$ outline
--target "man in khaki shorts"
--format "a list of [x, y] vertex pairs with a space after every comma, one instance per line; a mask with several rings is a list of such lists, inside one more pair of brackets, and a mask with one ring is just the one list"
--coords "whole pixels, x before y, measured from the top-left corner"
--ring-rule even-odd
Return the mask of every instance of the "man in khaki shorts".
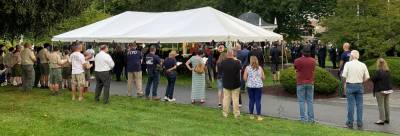
[[84, 87], [85, 83], [85, 78], [83, 65], [86, 63], [84, 55], [81, 53], [82, 49], [82, 45], [81, 43], [77, 45], [76, 45], [71, 49], [73, 49], [73, 53], [70, 56], [69, 62], [71, 63], [72, 67], [71, 88], [72, 86], [72, 100], [75, 100], [76, 98], [76, 92], [78, 88], [79, 90], [79, 101], [81, 101], [84, 99], [83, 94]]
[[50, 44], [49, 43], [45, 43], [43, 49], [39, 51], [38, 56], [39, 60], [40, 58], [40, 63], [39, 68], [41, 72], [40, 79], [40, 83], [43, 89], [44, 88], [48, 88], [49, 72], [50, 70], [48, 60], [49, 62], [49, 57], [50, 53], [49, 53], [48, 49], [50, 46]]
[[50, 82], [50, 87], [49, 85], [51, 92], [52, 90], [51, 95], [58, 95], [59, 91], [59, 86], [62, 81], [62, 76], [61, 78], [62, 72], [62, 65], [68, 60], [62, 60], [61, 57], [59, 50], [59, 47], [56, 46], [56, 48], [55, 46], [49, 56], [49, 65], [51, 70], [50, 71], [50, 78], [49, 76]]

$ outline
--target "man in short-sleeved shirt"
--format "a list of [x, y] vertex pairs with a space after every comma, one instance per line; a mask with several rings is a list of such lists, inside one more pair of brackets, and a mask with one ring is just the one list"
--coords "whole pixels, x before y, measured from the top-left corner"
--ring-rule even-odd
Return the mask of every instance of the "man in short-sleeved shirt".
[[358, 60], [359, 58], [359, 53], [357, 50], [353, 50], [352, 52], [351, 50], [351, 61], [347, 62], [344, 66], [342, 76], [344, 78], [346, 85], [347, 106], [348, 111], [346, 125], [350, 128], [354, 127], [353, 126], [354, 119], [354, 106], [356, 106], [357, 110], [356, 109], [357, 115], [357, 126], [360, 128], [364, 127], [363, 126], [363, 95], [364, 91], [363, 84], [366, 81], [370, 78], [368, 70], [366, 65]]
[[41, 84], [43, 88], [48, 88], [48, 80], [50, 71], [49, 62], [48, 64], [50, 54], [48, 50], [48, 49], [50, 46], [50, 44], [46, 43], [45, 44], [43, 49], [39, 51], [38, 56], [40, 63], [39, 67], [41, 72], [40, 78]]
[[80, 45], [75, 45], [75, 47], [73, 47], [74, 52], [70, 55], [70, 60], [69, 60], [72, 66], [72, 77], [71, 81], [72, 89], [72, 100], [75, 100], [76, 94], [75, 96], [77, 88], [79, 89], [79, 101], [82, 101], [83, 99], [83, 91], [85, 83], [85, 78], [83, 65], [86, 63], [84, 55], [81, 52], [82, 48], [82, 44], [78, 44]]
[[229, 108], [232, 98], [234, 116], [239, 118], [240, 114], [239, 105], [240, 84], [240, 72], [242, 68], [241, 62], [238, 60], [234, 58], [234, 52], [232, 49], [228, 49], [227, 54], [227, 59], [221, 62], [218, 66], [218, 70], [220, 73], [221, 71], [224, 76], [222, 77], [223, 87], [224, 96], [223, 103], [223, 117], [227, 117], [229, 112]]
[[157, 91], [159, 80], [160, 73], [159, 68], [161, 68], [160, 63], [161, 62], [159, 56], [155, 54], [156, 52], [156, 48], [154, 45], [150, 47], [150, 53], [145, 57], [146, 62], [148, 77], [148, 81], [146, 86], [145, 93], [146, 97], [149, 98], [150, 92], [151, 87], [152, 89], [152, 99], [157, 100], [158, 100], [161, 98], [157, 96]]
[[28, 91], [32, 90], [33, 83], [35, 78], [33, 64], [34, 64], [36, 60], [36, 55], [35, 57], [34, 53], [31, 48], [32, 48], [32, 45], [28, 43], [25, 43], [24, 46], [24, 50], [22, 50], [20, 56], [21, 60], [22, 74], [22, 81], [23, 87], [22, 87], [24, 91]]
[[128, 84], [127, 82], [128, 89], [127, 94], [128, 92], [128, 96], [131, 96], [131, 92], [133, 83], [135, 83], [135, 85], [138, 98], [139, 97], [143, 96], [142, 83], [142, 66], [141, 68], [142, 60], [142, 54], [140, 50], [137, 50], [137, 46], [136, 43], [132, 43], [134, 44], [129, 44], [129, 46], [130, 50], [127, 53], [127, 64], [126, 68], [128, 73]]
[[271, 71], [273, 75], [273, 81], [274, 83], [278, 81], [279, 81], [279, 75], [280, 77], [279, 69], [280, 57], [281, 53], [278, 49], [276, 43], [275, 45], [274, 43], [273, 48], [270, 49], [270, 53], [271, 65]]

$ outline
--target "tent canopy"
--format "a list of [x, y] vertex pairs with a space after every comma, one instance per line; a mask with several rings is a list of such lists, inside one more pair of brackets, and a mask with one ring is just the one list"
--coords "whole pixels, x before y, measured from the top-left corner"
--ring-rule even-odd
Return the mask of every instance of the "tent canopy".
[[154, 43], [158, 42], [163, 43], [203, 42], [218, 41], [234, 41], [238, 40], [246, 42], [272, 41], [283, 40], [282, 35], [277, 34], [246, 22], [210, 7], [204, 7], [202, 8], [171, 12], [161, 12], [157, 13], [151, 12], [138, 12], [128, 11], [86, 26], [58, 35], [53, 37], [51, 41], [73, 42], [77, 40], [85, 42], [117, 42], [122, 43], [133, 42], [135, 41], [139, 43]]

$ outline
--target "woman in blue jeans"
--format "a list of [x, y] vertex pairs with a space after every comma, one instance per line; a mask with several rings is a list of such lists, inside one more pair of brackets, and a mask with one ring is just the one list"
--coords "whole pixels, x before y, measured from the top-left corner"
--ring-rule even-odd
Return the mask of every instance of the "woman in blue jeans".
[[244, 73], [243, 78], [246, 82], [246, 86], [248, 87], [249, 103], [249, 107], [250, 113], [251, 114], [250, 119], [254, 119], [253, 110], [254, 112], [254, 106], [256, 107], [257, 113], [257, 120], [259, 120], [260, 121], [264, 119], [261, 117], [261, 99], [262, 95], [263, 81], [265, 78], [264, 72], [262, 68], [262, 67], [259, 66], [257, 57], [251, 55], [250, 60], [250, 65], [246, 67]]
[[177, 74], [176, 70], [177, 66], [176, 64], [177, 62], [175, 58], [176, 54], [177, 54], [176, 51], [172, 51], [169, 53], [169, 57], [167, 57], [164, 61], [163, 65], [168, 82], [164, 99], [166, 101], [172, 102], [177, 100], [174, 98], [173, 97], [174, 88]]

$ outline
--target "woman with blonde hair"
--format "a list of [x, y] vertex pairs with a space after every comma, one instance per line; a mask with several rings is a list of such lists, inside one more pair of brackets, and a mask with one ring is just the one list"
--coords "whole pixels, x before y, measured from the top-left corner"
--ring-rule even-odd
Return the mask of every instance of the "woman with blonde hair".
[[172, 102], [177, 100], [173, 97], [175, 83], [177, 75], [177, 71], [176, 70], [177, 66], [177, 62], [175, 58], [177, 54], [174, 50], [169, 53], [169, 57], [165, 58], [163, 65], [163, 69], [165, 70], [165, 75], [168, 81], [168, 85], [167, 86], [165, 95], [164, 100], [167, 101]]
[[218, 96], [218, 107], [221, 108], [222, 108], [223, 96], [223, 89], [222, 80], [223, 74], [222, 72], [218, 72], [218, 68], [221, 62], [225, 60], [226, 59], [226, 55], [225, 53], [221, 53], [216, 63], [217, 65], [216, 69], [217, 75], [217, 80]]
[[379, 58], [376, 63], [377, 63], [377, 70], [374, 75], [371, 79], [372, 80], [374, 84], [373, 93], [377, 100], [379, 111], [379, 116], [380, 120], [379, 120], [374, 124], [383, 125], [386, 123], [389, 123], [389, 95], [392, 91], [391, 76], [387, 63], [383, 58]]
[[243, 78], [246, 82], [246, 85], [248, 89], [249, 101], [249, 109], [251, 116], [249, 118], [254, 119], [253, 113], [255, 105], [257, 112], [257, 120], [264, 120], [261, 116], [261, 99], [262, 95], [263, 81], [265, 78], [264, 72], [262, 67], [259, 65], [258, 60], [256, 56], [251, 56], [250, 58], [250, 62], [249, 66], [246, 67], [244, 73]]

